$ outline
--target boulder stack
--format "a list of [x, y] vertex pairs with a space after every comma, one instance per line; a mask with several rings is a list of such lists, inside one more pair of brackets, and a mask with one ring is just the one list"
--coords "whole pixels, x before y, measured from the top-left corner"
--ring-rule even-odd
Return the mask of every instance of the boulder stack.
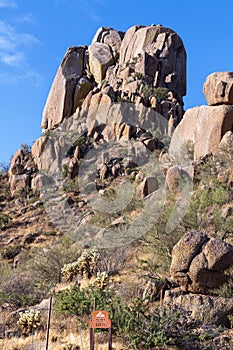
[[208, 105], [209, 106], [201, 106], [192, 108], [186, 111], [182, 120], [176, 129], [174, 133], [170, 148], [174, 148], [177, 138], [182, 139], [184, 143], [192, 142], [194, 145], [194, 159], [196, 160], [208, 154], [216, 152], [225, 133], [233, 130], [233, 72], [217, 72], [219, 73], [214, 73], [208, 76], [204, 84], [203, 89]]

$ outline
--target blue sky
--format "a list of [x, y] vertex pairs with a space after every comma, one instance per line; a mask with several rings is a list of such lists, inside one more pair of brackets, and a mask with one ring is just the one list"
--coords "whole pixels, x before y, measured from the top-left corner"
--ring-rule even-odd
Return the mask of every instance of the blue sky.
[[101, 26], [106, 26], [125, 31], [134, 24], [152, 25], [152, 23], [161, 24], [174, 30], [179, 34], [183, 41], [187, 52], [187, 76], [188, 92], [185, 98], [185, 109], [198, 105], [206, 104], [202, 91], [202, 86], [206, 76], [215, 71], [233, 71], [233, 26], [232, 22], [233, 0], [198, 0], [194, 1], [182, 0], [143, 0], [21, 0], [0, 0], [0, 162], [9, 162], [10, 158], [23, 143], [32, 144], [41, 134], [40, 124], [43, 108], [54, 77], [61, 61], [66, 51], [69, 46], [89, 45], [97, 29]]

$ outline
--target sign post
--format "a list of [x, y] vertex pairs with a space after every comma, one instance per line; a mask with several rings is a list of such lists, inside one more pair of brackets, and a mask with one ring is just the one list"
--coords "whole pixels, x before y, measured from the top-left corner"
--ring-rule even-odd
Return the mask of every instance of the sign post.
[[94, 350], [94, 329], [97, 328], [102, 328], [108, 329], [108, 350], [112, 350], [112, 338], [111, 321], [109, 318], [108, 312], [104, 310], [94, 310], [92, 314], [92, 318], [90, 322], [90, 350]]

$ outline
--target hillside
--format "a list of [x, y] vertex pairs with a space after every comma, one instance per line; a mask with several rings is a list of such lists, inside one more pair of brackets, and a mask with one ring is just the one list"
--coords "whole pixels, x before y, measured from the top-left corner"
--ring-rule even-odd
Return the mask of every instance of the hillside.
[[[69, 47], [59, 68], [47, 99], [42, 118], [42, 136], [30, 147], [23, 144], [13, 157], [8, 172], [3, 169], [0, 174], [0, 192], [1, 268], [0, 286], [2, 329], [2, 345], [4, 349], [43, 348], [46, 334], [46, 316], [49, 296], [53, 296], [52, 330], [50, 340], [50, 349], [88, 349], [88, 324], [95, 300], [97, 309], [107, 309], [112, 320], [113, 349], [232, 349], [233, 300], [232, 295], [233, 238], [232, 234], [233, 212], [233, 72], [213, 73], [207, 78], [203, 89], [208, 105], [184, 111], [183, 97], [186, 93], [186, 53], [181, 39], [172, 29], [153, 25], [132, 27], [125, 33], [109, 28], [99, 28], [90, 46]], [[96, 335], [99, 348], [107, 341], [105, 332]], [[34, 310], [28, 316], [27, 309]]]

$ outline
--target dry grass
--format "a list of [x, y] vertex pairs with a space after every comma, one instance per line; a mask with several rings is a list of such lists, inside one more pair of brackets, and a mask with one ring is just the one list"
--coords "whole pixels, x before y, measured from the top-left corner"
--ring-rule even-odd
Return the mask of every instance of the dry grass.
[[[68, 333], [66, 330], [58, 333], [51, 330], [49, 344], [49, 350], [90, 350], [89, 339], [89, 331], [87, 330], [78, 333], [80, 334]], [[45, 350], [46, 341], [45, 337], [45, 333], [38, 332], [34, 336], [30, 336], [25, 338], [18, 338], [14, 337], [9, 339], [0, 339], [0, 349], [3, 350]], [[107, 339], [106, 335], [102, 333], [95, 334], [95, 350], [108, 350], [108, 346]], [[113, 339], [113, 350], [124, 350], [129, 349], [125, 343], [124, 345], [121, 341]]]

